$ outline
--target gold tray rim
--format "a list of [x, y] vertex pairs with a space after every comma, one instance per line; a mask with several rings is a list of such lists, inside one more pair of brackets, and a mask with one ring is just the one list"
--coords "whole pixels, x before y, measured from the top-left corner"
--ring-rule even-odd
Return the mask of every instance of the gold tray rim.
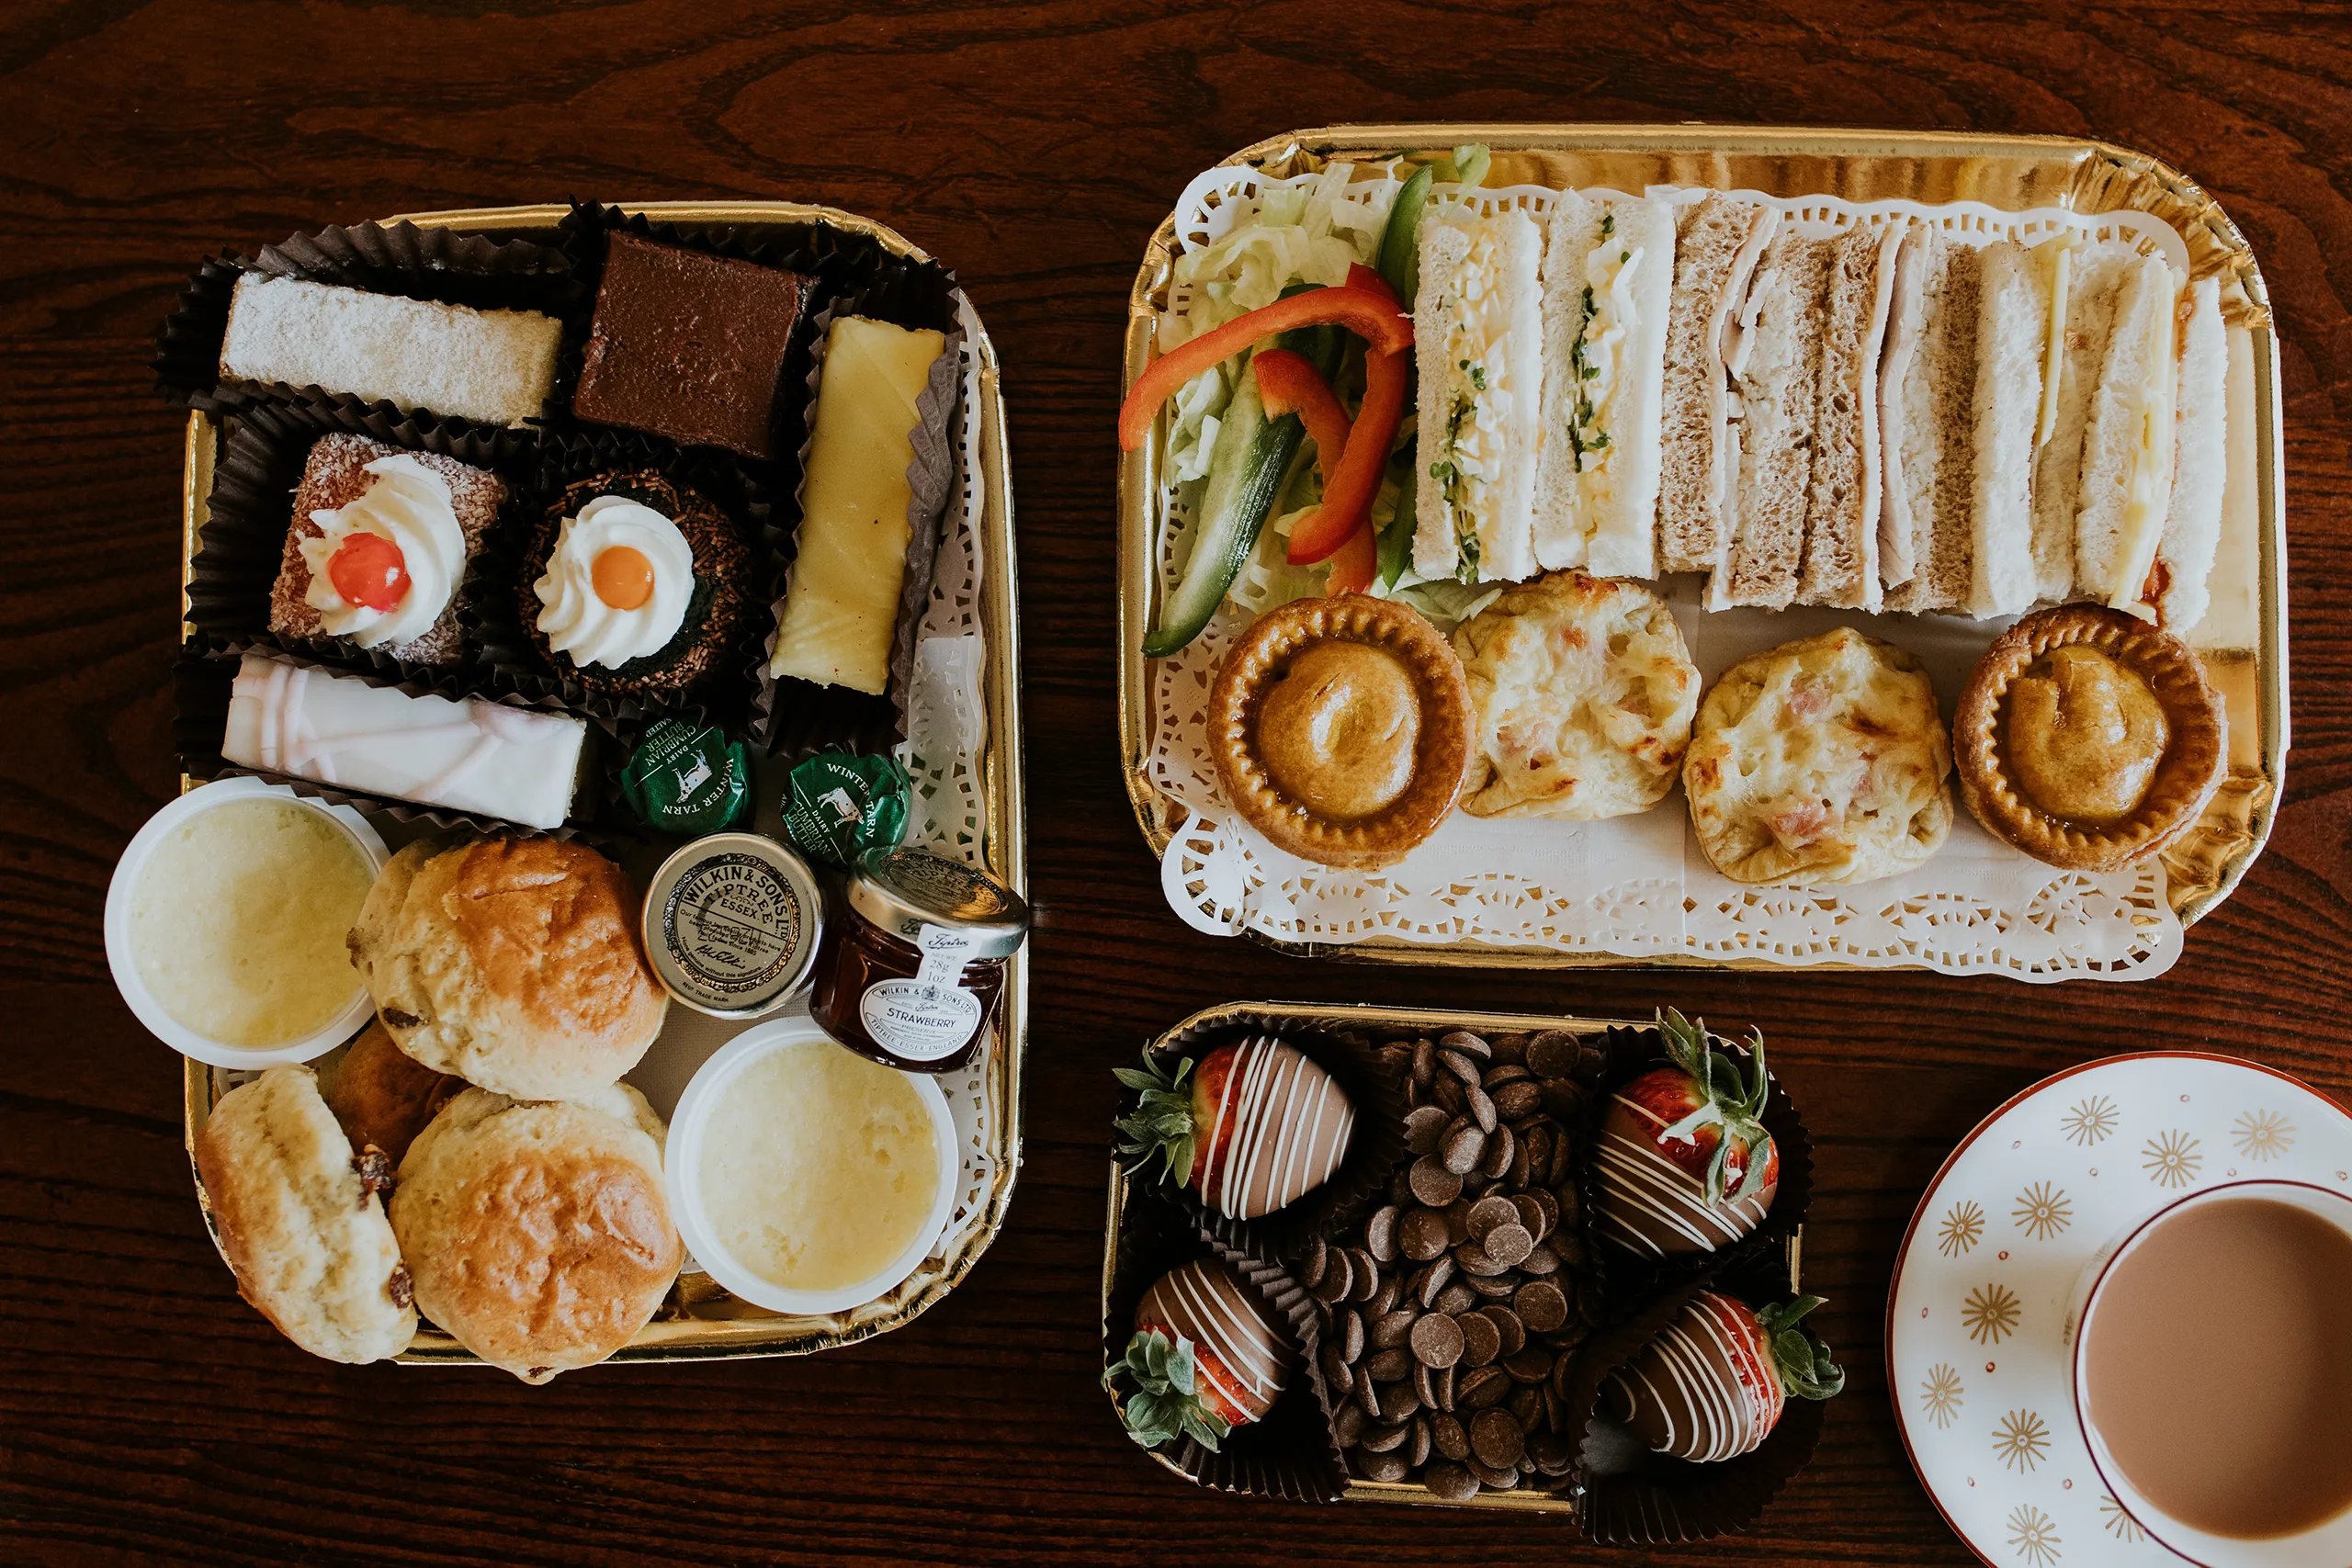
[[[657, 1318], [604, 1364], [675, 1362], [808, 1354], [888, 1333], [922, 1314], [958, 1286], [1000, 1234], [1017, 1179], [1022, 1144], [1022, 1081], [1029, 1008], [1029, 951], [1026, 944], [1008, 961], [999, 1023], [1000, 1041], [990, 1058], [992, 1090], [1001, 1107], [993, 1147], [994, 1177], [981, 1201], [981, 1219], [955, 1254], [888, 1313], [859, 1320], [859, 1311], [820, 1317]], [[1000, 360], [975, 306], [972, 340], [979, 386], [983, 622], [988, 633], [987, 691], [990, 725], [982, 782], [988, 814], [988, 860], [991, 872], [1023, 892], [1027, 889], [1024, 759], [1018, 685], [1020, 659], [1013, 506]], [[615, 203], [625, 211], [676, 223], [820, 222], [869, 236], [897, 254], [922, 261], [931, 256], [886, 224], [839, 209], [797, 201], [688, 201]], [[185, 427], [181, 556], [183, 639], [188, 635], [187, 583], [212, 481], [216, 439], [212, 416], [192, 410]], [[381, 221], [492, 231], [553, 230], [570, 206], [550, 203], [401, 213]], [[193, 1139], [213, 1105], [211, 1069], [184, 1059], [183, 1132], [192, 1180], [208, 1233], [227, 1262], [209, 1199], [195, 1168]], [[443, 1332], [424, 1328], [396, 1362], [443, 1367], [486, 1365]], [[182, 775], [183, 794], [195, 782]]]
[[[1825, 157], [2064, 157], [2104, 160], [2166, 185], [2228, 255], [2251, 307], [2255, 372], [2257, 571], [2256, 704], [2261, 733], [2261, 770], [2242, 835], [2211, 886], [2199, 888], [2175, 908], [2186, 930], [2230, 897], [2267, 845], [2284, 789], [2290, 736], [2282, 392], [2279, 352], [2260, 267], [2241, 230], [2203, 186], [2163, 160], [2112, 142], [2064, 136], [1683, 123], [1419, 121], [1329, 125], [1279, 133], [1237, 151], [1211, 167], [1256, 164], [1295, 154], [1375, 158], [1475, 141], [1503, 150], [1785, 152]], [[1148, 523], [1158, 483], [1156, 446], [1149, 443], [1118, 461], [1118, 703], [1122, 774], [1138, 828], [1157, 864], [1172, 840], [1171, 806], [1148, 779], [1148, 661], [1139, 651], [1157, 592]], [[1636, 956], [1463, 942], [1427, 944], [1387, 936], [1348, 944], [1286, 941], [1245, 929], [1241, 938], [1293, 956], [1429, 967], [1534, 969], [1675, 967], [1779, 972], [1934, 972], [1929, 965], [1789, 964], [1760, 958], [1718, 959], [1694, 954]], [[1149, 299], [1173, 254], [1173, 209], [1148, 241], [1130, 294], [1123, 361], [1123, 392], [1147, 364], [1154, 311]]]
[[[1353, 1003], [1235, 1000], [1201, 1009], [1154, 1037], [1150, 1050], [1181, 1032], [1220, 1025], [1245, 1014], [1276, 1015], [1316, 1027], [1385, 1026], [1435, 1032], [1457, 1028], [1496, 1034], [1560, 1029], [1585, 1035], [1615, 1028], [1653, 1028], [1653, 1021], [1578, 1014], [1554, 1014]], [[1410, 1483], [1380, 1483], [1349, 1476], [1338, 1501], [1574, 1517], [1575, 1501], [1539, 1491], [1481, 1492], [1465, 1503], [1448, 1502]], [[1114, 1281], [1121, 1218], [1128, 1195], [1130, 1177], [1114, 1156], [1111, 1159], [1098, 1316], [1107, 1321]], [[1789, 1239], [1787, 1253], [1791, 1291], [1797, 1290], [1801, 1281], [1802, 1226]], [[1151, 1461], [1189, 1484], [1201, 1485], [1163, 1452], [1148, 1450]]]

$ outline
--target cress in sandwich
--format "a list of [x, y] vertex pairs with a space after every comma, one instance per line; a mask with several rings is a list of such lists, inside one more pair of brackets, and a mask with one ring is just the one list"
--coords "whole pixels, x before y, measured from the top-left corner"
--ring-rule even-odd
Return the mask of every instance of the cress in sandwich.
[[1487, 216], [1465, 203], [1432, 209], [1422, 220], [1419, 238], [1419, 276], [1413, 315], [1419, 380], [1419, 468], [1412, 567], [1422, 578], [1515, 581], [1534, 573], [1533, 502], [1543, 426], [1544, 339], [1540, 273], [1544, 232], [1528, 214], [1510, 208]]

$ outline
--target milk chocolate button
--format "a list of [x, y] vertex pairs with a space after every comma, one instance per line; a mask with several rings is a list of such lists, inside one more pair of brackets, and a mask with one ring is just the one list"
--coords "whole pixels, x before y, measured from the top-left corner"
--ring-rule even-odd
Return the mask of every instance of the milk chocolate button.
[[1415, 1390], [1423, 1406], [1423, 1414], [1415, 1419], [1426, 1421], [1429, 1414], [1438, 1405], [1438, 1392], [1437, 1373], [1427, 1364], [1416, 1363], [1412, 1379]]
[[1524, 1033], [1514, 1033], [1495, 1036], [1489, 1043], [1494, 1062], [1521, 1066], [1524, 1066], [1526, 1046], [1530, 1036]]
[[1466, 1344], [1464, 1333], [1459, 1325], [1450, 1317], [1435, 1314], [1419, 1316], [1409, 1326], [1409, 1342], [1412, 1353], [1424, 1366], [1440, 1369], [1453, 1366], [1462, 1359]]
[[1416, 1261], [1429, 1261], [1443, 1254], [1447, 1246], [1447, 1233], [1444, 1216], [1435, 1209], [1415, 1209], [1400, 1222], [1399, 1246], [1404, 1257]]
[[1486, 1408], [1472, 1417], [1468, 1428], [1473, 1458], [1497, 1471], [1515, 1467], [1524, 1451], [1524, 1432], [1518, 1422], [1510, 1413]]
[[1352, 1248], [1348, 1251], [1352, 1276], [1349, 1299], [1359, 1303], [1369, 1301], [1377, 1290], [1379, 1281], [1377, 1262], [1369, 1252], [1360, 1248]]
[[1526, 1348], [1527, 1334], [1524, 1325], [1512, 1309], [1505, 1306], [1489, 1305], [1477, 1314], [1492, 1324], [1498, 1331], [1500, 1356], [1507, 1358], [1516, 1356]]
[[1543, 1385], [1538, 1384], [1523, 1384], [1517, 1388], [1506, 1406], [1524, 1430], [1533, 1429], [1544, 1422], [1545, 1408]]
[[1352, 1390], [1354, 1375], [1340, 1346], [1335, 1342], [1326, 1342], [1321, 1349], [1321, 1361], [1327, 1382], [1333, 1396], [1342, 1398]]
[[1325, 1241], [1319, 1237], [1310, 1237], [1297, 1271], [1298, 1282], [1311, 1292], [1320, 1284], [1327, 1269], [1329, 1248]]
[[1521, 1078], [1489, 1089], [1497, 1112], [1507, 1121], [1515, 1121], [1533, 1114], [1541, 1109], [1542, 1095], [1540, 1087], [1531, 1079]]
[[1387, 1350], [1405, 1344], [1419, 1314], [1414, 1309], [1405, 1308], [1381, 1314], [1372, 1322], [1369, 1333], [1370, 1343], [1376, 1350]]
[[1470, 1368], [1482, 1368], [1493, 1361], [1501, 1351], [1501, 1335], [1496, 1324], [1483, 1313], [1467, 1313], [1453, 1320], [1460, 1330], [1464, 1340], [1464, 1348], [1459, 1360]]
[[1489, 1234], [1498, 1225], [1516, 1223], [1519, 1218], [1518, 1211], [1510, 1199], [1498, 1195], [1481, 1198], [1472, 1205], [1465, 1216], [1465, 1224], [1470, 1239], [1483, 1245]]
[[1518, 1382], [1531, 1385], [1539, 1384], [1548, 1377], [1555, 1363], [1553, 1357], [1541, 1349], [1528, 1348], [1506, 1357], [1502, 1364], [1510, 1376]]
[[1488, 1140], [1485, 1154], [1478, 1168], [1478, 1173], [1490, 1180], [1499, 1180], [1505, 1178], [1518, 1160], [1519, 1142], [1510, 1126], [1503, 1125], [1495, 1129]]
[[1402, 1422], [1419, 1410], [1419, 1397], [1408, 1382], [1398, 1382], [1385, 1385], [1380, 1397], [1381, 1416], [1386, 1421]]
[[1567, 1318], [1567, 1302], [1558, 1284], [1540, 1279], [1523, 1285], [1513, 1296], [1513, 1309], [1529, 1330], [1537, 1333], [1549, 1333], [1561, 1327]]
[[1477, 1459], [1475, 1453], [1466, 1463], [1473, 1475], [1487, 1489], [1506, 1491], [1515, 1488], [1520, 1482], [1516, 1469], [1488, 1467]]
[[1436, 1151], [1439, 1137], [1451, 1118], [1442, 1106], [1423, 1105], [1408, 1113], [1405, 1123], [1408, 1147], [1417, 1156], [1430, 1155]]
[[1318, 1300], [1329, 1304], [1335, 1304], [1348, 1298], [1352, 1284], [1351, 1269], [1346, 1250], [1342, 1248], [1331, 1248], [1329, 1253], [1325, 1270], [1321, 1278], [1311, 1289], [1311, 1293]]
[[1510, 1200], [1516, 1209], [1520, 1223], [1528, 1230], [1532, 1239], [1540, 1244], [1552, 1227], [1554, 1221], [1544, 1206], [1532, 1193], [1521, 1191], [1513, 1194]]
[[1438, 1156], [1425, 1156], [1417, 1160], [1410, 1168], [1410, 1186], [1414, 1197], [1421, 1202], [1441, 1209], [1460, 1196], [1462, 1177]]
[[1528, 1231], [1514, 1219], [1512, 1223], [1497, 1226], [1485, 1238], [1484, 1248], [1488, 1258], [1506, 1269], [1515, 1267], [1526, 1258], [1534, 1247], [1533, 1239]]
[[[1407, 1351], [1399, 1347], [1379, 1350], [1364, 1363], [1364, 1371], [1375, 1380], [1384, 1382], [1400, 1382], [1410, 1374], [1414, 1363]], [[1384, 1411], [1387, 1408], [1384, 1399]]]
[[1345, 1359], [1351, 1365], [1361, 1360], [1366, 1348], [1366, 1327], [1362, 1313], [1351, 1308], [1342, 1314], [1340, 1321], [1339, 1331]]
[[1401, 1216], [1401, 1209], [1392, 1204], [1376, 1211], [1367, 1224], [1367, 1248], [1376, 1260], [1384, 1263], [1394, 1262], [1396, 1258], [1396, 1227]]
[[1424, 1310], [1432, 1308], [1439, 1295], [1452, 1280], [1456, 1267], [1449, 1255], [1442, 1254], [1423, 1269], [1416, 1294]]
[[1479, 1481], [1464, 1463], [1449, 1461], [1432, 1464], [1423, 1476], [1423, 1483], [1433, 1495], [1449, 1502], [1465, 1502], [1475, 1497], [1481, 1488]]
[[1409, 1467], [1404, 1455], [1396, 1452], [1361, 1453], [1358, 1460], [1364, 1480], [1385, 1483], [1395, 1483], [1404, 1481], [1409, 1473]]
[[1382, 1424], [1368, 1427], [1361, 1438], [1359, 1446], [1369, 1453], [1375, 1454], [1386, 1453], [1402, 1446], [1408, 1439], [1409, 1434], [1407, 1427], [1401, 1422], [1394, 1424]]
[[1413, 1049], [1411, 1074], [1413, 1084], [1423, 1089], [1430, 1089], [1436, 1070], [1435, 1044], [1428, 1039], [1416, 1040]]
[[1395, 1272], [1383, 1272], [1379, 1285], [1365, 1309], [1368, 1318], [1375, 1320], [1396, 1309], [1400, 1303], [1403, 1288], [1402, 1280]]
[[1478, 1163], [1484, 1153], [1487, 1133], [1476, 1126], [1465, 1124], [1457, 1127], [1445, 1137], [1442, 1148], [1442, 1168], [1458, 1179], [1468, 1174]]
[[1464, 1096], [1470, 1112], [1482, 1131], [1488, 1134], [1495, 1133], [1498, 1121], [1498, 1109], [1493, 1100], [1475, 1082], [1465, 1086]]
[[1353, 1448], [1358, 1444], [1366, 1427], [1367, 1419], [1360, 1406], [1351, 1401], [1339, 1406], [1332, 1416], [1332, 1432], [1335, 1441], [1343, 1448]]
[[[1466, 1429], [1455, 1416], [1440, 1410], [1429, 1416], [1433, 1449], [1449, 1461], [1459, 1461], [1469, 1457], [1469, 1448]], [[1433, 1480], [1436, 1472], [1433, 1469], [1427, 1480]]]
[[1408, 1464], [1413, 1469], [1419, 1469], [1427, 1464], [1430, 1457], [1432, 1446], [1432, 1436], [1426, 1414], [1416, 1416], [1412, 1423], [1412, 1437], [1408, 1449]]
[[1539, 1077], [1564, 1078], [1573, 1075], [1578, 1062], [1580, 1044], [1577, 1034], [1565, 1031], [1546, 1031], [1531, 1037], [1526, 1049], [1526, 1064]]
[[1477, 1304], [1477, 1297], [1461, 1282], [1457, 1280], [1440, 1292], [1432, 1310], [1457, 1317], [1469, 1311]]
[[1566, 1438], [1555, 1431], [1539, 1430], [1527, 1435], [1526, 1443], [1528, 1456], [1533, 1460], [1539, 1472], [1548, 1476], [1557, 1476], [1566, 1472], [1570, 1465], [1572, 1450]]
[[1482, 1062], [1490, 1059], [1492, 1053], [1487, 1042], [1482, 1037], [1467, 1031], [1456, 1031], [1441, 1037], [1437, 1043], [1440, 1049], [1454, 1051], [1474, 1057]]

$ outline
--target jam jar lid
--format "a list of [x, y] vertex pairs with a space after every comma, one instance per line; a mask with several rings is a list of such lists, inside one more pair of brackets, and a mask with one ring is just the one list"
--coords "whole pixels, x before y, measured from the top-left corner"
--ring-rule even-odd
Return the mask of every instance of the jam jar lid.
[[925, 927], [944, 928], [967, 937], [966, 956], [976, 959], [1002, 958], [1019, 950], [1031, 919], [1028, 906], [1019, 894], [976, 868], [915, 848], [868, 851], [860, 860], [847, 885], [847, 902], [854, 910], [888, 933], [919, 946]]
[[662, 983], [679, 1002], [720, 1019], [750, 1019], [770, 1013], [807, 987], [815, 963], [823, 923], [823, 894], [808, 864], [790, 848], [758, 833], [724, 832], [695, 840], [668, 857], [650, 882], [643, 909], [643, 933], [648, 958]]

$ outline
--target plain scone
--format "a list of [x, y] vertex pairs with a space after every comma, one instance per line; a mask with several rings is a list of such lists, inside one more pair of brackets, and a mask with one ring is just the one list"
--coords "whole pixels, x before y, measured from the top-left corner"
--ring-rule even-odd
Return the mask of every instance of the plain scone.
[[662, 1027], [668, 1001], [640, 951], [638, 903], [626, 875], [612, 862], [587, 846], [546, 838], [486, 840], [445, 849], [424, 840], [404, 847], [379, 872], [348, 942], [383, 1021], [402, 1050], [426, 1066], [520, 1099], [565, 1100], [614, 1084], [639, 1061]]
[[377, 1190], [390, 1177], [388, 1168], [361, 1171], [347, 1139], [318, 1092], [314, 1074], [306, 1066], [280, 1066], [220, 1098], [196, 1137], [193, 1156], [217, 1234], [244, 1298], [300, 1348], [324, 1359], [361, 1364], [397, 1355], [408, 1346], [417, 1327], [409, 1276]]
[[450, 1102], [409, 1148], [390, 1205], [391, 1226], [413, 1265], [418, 1308], [477, 1356], [533, 1383], [603, 1360], [628, 1343], [661, 1306], [682, 1265], [684, 1251], [669, 1210], [662, 1173], [663, 1124], [633, 1087], [616, 1084], [571, 1101], [521, 1102], [482, 1089], [470, 1089]]

